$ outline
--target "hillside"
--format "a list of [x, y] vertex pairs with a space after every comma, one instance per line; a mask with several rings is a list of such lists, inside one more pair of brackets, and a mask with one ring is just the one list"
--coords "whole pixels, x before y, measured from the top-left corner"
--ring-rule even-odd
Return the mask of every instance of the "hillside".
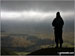
[[[29, 54], [27, 55], [59, 55], [59, 52], [74, 52], [74, 48], [44, 48], [46, 49], [41, 49], [36, 51]], [[69, 55], [73, 55], [75, 54], [71, 54]]]

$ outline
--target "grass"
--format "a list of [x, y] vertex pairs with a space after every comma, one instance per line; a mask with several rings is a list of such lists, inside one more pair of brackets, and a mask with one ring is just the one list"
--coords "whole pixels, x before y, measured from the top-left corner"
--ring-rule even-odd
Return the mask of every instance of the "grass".
[[30, 52], [14, 52], [18, 55], [25, 55], [30, 54]]

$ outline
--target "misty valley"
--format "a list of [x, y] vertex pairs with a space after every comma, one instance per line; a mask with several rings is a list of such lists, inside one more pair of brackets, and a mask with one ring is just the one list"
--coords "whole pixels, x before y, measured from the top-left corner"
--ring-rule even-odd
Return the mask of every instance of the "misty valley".
[[[47, 33], [47, 34], [46, 33], [34, 33], [34, 34], [32, 33], [32, 34], [18, 34], [18, 33], [17, 34], [8, 34], [4, 32], [2, 33], [2, 35], [1, 35], [1, 47], [3, 52], [4, 52], [5, 49], [6, 51], [8, 50], [9, 51], [15, 52], [15, 54], [28, 54], [34, 51], [38, 50], [43, 48], [54, 48], [55, 47], [55, 42], [54, 42], [53, 34], [52, 33]], [[68, 36], [67, 34], [63, 34], [64, 35], [64, 44], [63, 44], [63, 47], [69, 47], [72, 48], [74, 46], [74, 42], [72, 38], [73, 38], [73, 33], [72, 32], [70, 33], [70, 32], [67, 33], [71, 36]], [[66, 39], [65, 36], [66, 36]], [[69, 38], [67, 39], [67, 38]], [[8, 49], [6, 50], [6, 49]]]

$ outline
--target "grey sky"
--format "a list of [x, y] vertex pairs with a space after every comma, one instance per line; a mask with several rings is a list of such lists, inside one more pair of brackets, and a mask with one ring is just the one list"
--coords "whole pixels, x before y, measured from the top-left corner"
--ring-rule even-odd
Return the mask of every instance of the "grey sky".
[[[64, 18], [67, 15], [67, 16], [73, 16], [74, 13], [74, 1], [3, 1], [1, 2], [1, 11], [2, 13], [1, 13], [1, 17], [5, 17], [5, 18], [13, 18], [14, 19], [15, 17], [18, 17], [18, 18], [25, 18], [26, 20], [32, 18], [31, 20], [33, 19], [34, 20], [32, 17], [34, 17], [35, 18], [36, 17], [36, 18], [39, 17], [39, 18], [42, 18], [42, 17], [39, 16], [43, 16], [43, 18], [49, 18], [49, 15], [50, 17], [52, 16], [52, 17], [55, 17], [55, 14], [57, 11], [63, 12], [61, 14], [64, 15]], [[22, 13], [24, 11], [24, 13]], [[35, 16], [35, 15], [37, 15]], [[8, 16], [9, 15], [9, 16]], [[36, 16], [37, 16], [37, 17]], [[41, 20], [41, 19], [40, 20]]]
[[[19, 32], [24, 31], [26, 32], [28, 29], [29, 32], [32, 31], [30, 32], [35, 31], [35, 33], [37, 28], [37, 31], [45, 31], [49, 32], [50, 29], [52, 29], [52, 24], [51, 26], [52, 21], [55, 17], [57, 11], [60, 11], [62, 15], [62, 17], [63, 19], [68, 19], [63, 21], [67, 22], [65, 24], [65, 28], [71, 30], [69, 31], [73, 31], [73, 24], [74, 20], [73, 22], [74, 16], [74, 1], [2, 1], [1, 4], [1, 19], [4, 19], [4, 21], [2, 21], [2, 27], [3, 31], [4, 29], [8, 31], [15, 31], [13, 32], [17, 31], [21, 31]], [[70, 26], [68, 26], [69, 23]], [[66, 18], [65, 17], [66, 15]]]
[[60, 10], [65, 11], [69, 10], [72, 11], [74, 10], [74, 1], [2, 1], [1, 4], [1, 9], [4, 10], [13, 11], [17, 11], [28, 10], [32, 9], [35, 10], [48, 11]]

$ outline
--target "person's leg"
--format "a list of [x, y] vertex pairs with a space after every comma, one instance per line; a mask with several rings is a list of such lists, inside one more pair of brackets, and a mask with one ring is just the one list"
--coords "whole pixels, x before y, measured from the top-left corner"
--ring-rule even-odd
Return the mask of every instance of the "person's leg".
[[63, 42], [62, 37], [60, 40], [60, 48], [62, 48]]
[[56, 30], [54, 34], [55, 34], [55, 39], [56, 47], [54, 48], [58, 48], [58, 34]]
[[62, 32], [61, 30], [59, 36], [61, 37], [59, 38], [60, 42], [60, 48], [62, 48], [63, 41], [62, 36]]
[[60, 43], [60, 48], [62, 48], [62, 44], [64, 43]]
[[56, 47], [54, 48], [58, 48], [58, 43], [56, 43]]

